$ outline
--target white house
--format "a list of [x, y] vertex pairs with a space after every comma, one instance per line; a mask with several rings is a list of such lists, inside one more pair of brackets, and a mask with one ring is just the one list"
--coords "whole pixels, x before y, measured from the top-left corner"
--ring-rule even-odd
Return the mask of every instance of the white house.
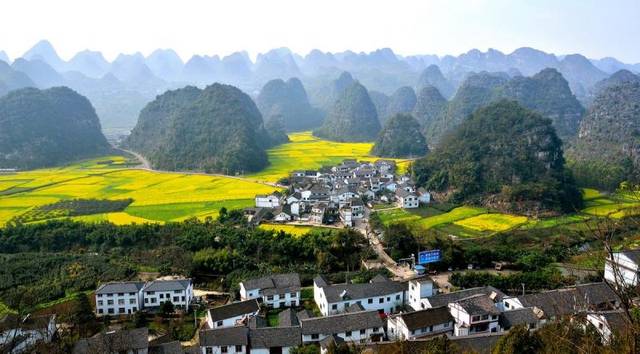
[[421, 276], [423, 277], [416, 278], [409, 281], [407, 296], [407, 304], [416, 311], [428, 308], [430, 307], [427, 298], [431, 297], [437, 294], [437, 289], [434, 285], [433, 281], [430, 277], [426, 276]]
[[256, 195], [255, 200], [256, 207], [271, 208], [276, 208], [280, 206], [280, 201], [279, 196], [278, 196], [274, 194], [269, 194], [271, 195]]
[[344, 226], [351, 227], [353, 226], [353, 216], [352, 209], [349, 207], [345, 207], [340, 209], [339, 214], [340, 212], [340, 218]]
[[457, 301], [448, 305], [450, 313], [455, 322], [454, 331], [454, 336], [463, 336], [482, 333], [496, 332], [500, 332], [499, 319], [501, 311], [496, 307], [494, 302], [489, 296], [482, 294], [478, 294]]
[[376, 311], [360, 311], [334, 315], [324, 317], [310, 318], [301, 320], [302, 334], [302, 342], [306, 344], [309, 343], [317, 343], [322, 341], [328, 337], [335, 336], [347, 342], [362, 343], [381, 340], [385, 335], [384, 328], [384, 322], [380, 316]]
[[246, 324], [250, 318], [256, 316], [260, 309], [259, 305], [256, 299], [249, 300], [236, 302], [213, 308], [208, 310], [206, 316], [206, 320], [208, 328], [212, 329], [216, 328], [229, 327]]
[[249, 332], [249, 338], [250, 354], [269, 354], [274, 353], [289, 354], [292, 348], [299, 347], [302, 343], [302, 335], [300, 326], [292, 326], [286, 327], [281, 326], [277, 327], [250, 328]]
[[19, 317], [12, 314], [6, 314], [0, 317], [0, 352], [4, 353], [15, 354], [26, 352], [30, 352], [35, 345], [39, 343], [49, 343], [56, 332], [56, 316], [52, 315]]
[[110, 282], [99, 286], [95, 293], [96, 307], [96, 313], [98, 316], [107, 315], [123, 315], [132, 314], [143, 308], [143, 295], [142, 290], [145, 284], [144, 282]]
[[408, 192], [404, 189], [398, 188], [395, 191], [396, 199], [399, 206], [406, 209], [415, 208], [419, 208], [419, 202], [418, 198], [416, 194], [412, 192]]
[[201, 354], [244, 354], [249, 353], [248, 344], [249, 346], [249, 340], [248, 336], [249, 328], [241, 326], [237, 327], [231, 327], [212, 329], [201, 330], [199, 334], [199, 342]]
[[428, 191], [423, 188], [419, 188], [418, 191], [418, 199], [419, 203], [424, 204], [429, 204], [431, 201], [431, 195]]
[[292, 220], [292, 216], [284, 210], [280, 210], [274, 217], [273, 220], [276, 222], [285, 222], [290, 221]]
[[288, 204], [290, 204], [302, 201], [303, 200], [302, 195], [300, 192], [296, 192], [291, 194], [286, 198], [287, 205]]
[[390, 314], [403, 306], [404, 302], [405, 294], [407, 288], [405, 283], [395, 282], [381, 276], [376, 276], [370, 283], [354, 284], [339, 284], [331, 285], [321, 276], [314, 278], [314, 299], [323, 316], [327, 316], [344, 312], [351, 305], [357, 304], [367, 311], [375, 311], [382, 313]]
[[159, 307], [162, 302], [171, 301], [174, 306], [188, 309], [193, 299], [193, 285], [191, 279], [176, 279], [174, 280], [156, 280], [146, 283], [142, 290], [144, 302], [144, 307]]
[[631, 329], [631, 325], [622, 310], [616, 310], [614, 311], [592, 312], [587, 314], [586, 321], [594, 327], [600, 335], [603, 343], [610, 343], [612, 336], [619, 335], [625, 335], [625, 332]]
[[268, 276], [246, 280], [240, 283], [240, 296], [242, 300], [255, 299], [261, 299], [264, 304], [270, 307], [276, 308], [287, 307], [294, 307], [300, 305], [300, 291], [301, 285], [298, 273], [289, 273], [287, 274], [276, 274]]
[[633, 250], [630, 250], [613, 253], [613, 257], [606, 260], [605, 267], [605, 272], [604, 276], [605, 280], [612, 284], [623, 284], [630, 287], [637, 286], [639, 283], [640, 275], [640, 249]]
[[502, 311], [506, 295], [499, 290], [491, 286], [471, 288], [453, 292], [438, 294], [430, 297], [422, 298], [420, 304], [425, 304], [427, 308], [434, 307], [447, 306], [449, 304], [471, 296], [480, 294], [487, 295], [494, 303], [497, 308]]
[[447, 307], [438, 307], [393, 315], [389, 317], [387, 324], [387, 333], [390, 340], [407, 340], [435, 335], [439, 335], [447, 333], [453, 333], [454, 323], [453, 319]]

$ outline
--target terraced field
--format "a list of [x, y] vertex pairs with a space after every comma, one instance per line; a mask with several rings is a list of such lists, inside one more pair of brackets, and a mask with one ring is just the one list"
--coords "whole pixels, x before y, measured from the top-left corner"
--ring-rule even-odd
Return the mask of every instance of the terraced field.
[[88, 221], [101, 221], [106, 220], [118, 224], [138, 223], [151, 221], [156, 222], [177, 221], [194, 216], [198, 217], [217, 216], [218, 210], [225, 205], [228, 209], [252, 206], [255, 194], [268, 193], [273, 192], [277, 188], [259, 183], [228, 177], [193, 175], [178, 173], [163, 173], [124, 168], [127, 164], [126, 159], [117, 155], [84, 162], [61, 168], [38, 170], [0, 176], [0, 224], [4, 224], [12, 218], [34, 207], [52, 203], [65, 199], [83, 198], [104, 199], [118, 199], [131, 198], [135, 201], [122, 212], [73, 217], [73, 219]]
[[332, 228], [320, 227], [310, 226], [296, 225], [292, 225], [272, 224], [264, 223], [259, 226], [262, 229], [268, 230], [283, 231], [290, 234], [295, 236], [299, 236], [315, 231], [326, 231], [335, 230]]
[[[369, 153], [374, 143], [342, 143], [323, 140], [313, 136], [311, 132], [297, 132], [289, 135], [290, 142], [276, 147], [268, 151], [270, 165], [264, 170], [260, 172], [246, 176], [247, 178], [265, 181], [274, 182], [289, 175], [289, 173], [295, 170], [309, 170], [318, 169], [323, 166], [337, 164], [345, 159], [354, 159], [366, 161], [372, 161], [380, 158], [369, 155]], [[400, 169], [405, 168], [408, 164], [408, 160], [396, 160]]]

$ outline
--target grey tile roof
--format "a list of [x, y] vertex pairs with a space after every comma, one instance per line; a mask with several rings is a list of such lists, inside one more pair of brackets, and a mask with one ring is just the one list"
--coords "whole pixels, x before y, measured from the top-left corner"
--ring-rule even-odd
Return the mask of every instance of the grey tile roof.
[[500, 332], [498, 333], [482, 334], [458, 337], [450, 337], [451, 342], [457, 346], [461, 352], [466, 353], [490, 354], [498, 341], [504, 335], [509, 332]]
[[630, 250], [622, 251], [621, 253], [637, 264], [640, 264], [640, 249], [633, 249], [635, 250]]
[[259, 309], [259, 305], [256, 299], [249, 300], [236, 302], [221, 306], [209, 309], [210, 316], [214, 322], [226, 319], [244, 315], [257, 312]]
[[398, 317], [401, 318], [409, 330], [414, 330], [440, 324], [448, 323], [454, 321], [447, 307], [438, 307], [436, 308], [432, 308], [416, 311], [401, 314], [393, 315], [394, 318]]
[[186, 290], [191, 282], [191, 279], [179, 279], [175, 280], [155, 280], [148, 283], [144, 286], [143, 290], [144, 292], [151, 291], [167, 291], [182, 290]]
[[294, 347], [300, 345], [302, 339], [300, 326], [294, 326], [292, 327], [269, 327], [253, 329], [249, 331], [250, 344], [252, 349], [257, 349], [279, 347]]
[[602, 282], [596, 283], [584, 284], [566, 288], [519, 296], [518, 299], [524, 307], [537, 307], [543, 310], [545, 317], [549, 318], [559, 316], [564, 316], [591, 309], [605, 309], [615, 302], [620, 300], [607, 283]]
[[268, 276], [258, 278], [250, 279], [241, 282], [246, 290], [259, 289], [286, 289], [299, 288], [301, 285], [299, 275], [296, 273], [288, 273], [286, 274], [276, 274]]
[[280, 327], [284, 327], [299, 326], [299, 321], [296, 313], [290, 309], [285, 309], [285, 310], [279, 313], [278, 316], [278, 326]]
[[254, 316], [249, 319], [249, 323], [248, 324], [249, 328], [255, 328], [268, 327], [268, 322], [265, 317], [258, 315], [259, 316]]
[[138, 292], [144, 287], [145, 283], [136, 281], [131, 281], [129, 282], [111, 282], [100, 285], [96, 291], [96, 294], [102, 294], [125, 293]]
[[396, 196], [401, 197], [399, 198], [404, 198], [408, 196], [415, 196], [415, 194], [413, 193], [407, 192], [406, 190], [399, 188], [397, 188], [395, 192]]
[[220, 346], [243, 345], [248, 345], [249, 341], [248, 336], [249, 328], [245, 327], [227, 327], [229, 328], [208, 329], [200, 331], [200, 346]]
[[499, 290], [491, 286], [487, 286], [483, 287], [479, 287], [467, 289], [449, 293], [440, 294], [427, 298], [432, 307], [446, 306], [450, 303], [452, 303], [464, 298], [477, 294], [484, 294], [490, 296], [493, 294], [496, 301], [501, 301], [505, 296], [505, 294]]
[[97, 334], [91, 338], [83, 339], [77, 342], [73, 349], [74, 354], [104, 353], [119, 352], [125, 352], [129, 350], [148, 349], [148, 328], [139, 328], [130, 330], [123, 330], [112, 332], [105, 332]]
[[302, 331], [303, 334], [328, 334], [339, 333], [347, 331], [352, 331], [371, 328], [382, 327], [384, 323], [377, 311], [366, 311], [364, 312], [347, 313], [329, 316], [306, 319], [301, 321]]
[[527, 307], [503, 312], [500, 316], [499, 321], [500, 325], [504, 328], [508, 329], [514, 326], [525, 324], [536, 324], [539, 320], [534, 311], [533, 308], [529, 308]]
[[321, 348], [326, 348], [332, 345], [337, 345], [343, 343], [344, 343], [344, 339], [334, 334], [333, 334], [326, 337], [319, 341]]
[[303, 309], [297, 313], [297, 317], [299, 321], [302, 321], [304, 319], [313, 318], [314, 316], [312, 312], [306, 309]]
[[173, 341], [171, 342], [155, 345], [149, 347], [148, 352], [150, 354], [184, 354], [184, 350], [183, 350], [179, 341]]
[[477, 294], [466, 298], [461, 299], [455, 302], [458, 304], [470, 315], [499, 315], [500, 312], [491, 299], [487, 295], [481, 294]]
[[[328, 285], [322, 288], [329, 303], [337, 302], [355, 299], [360, 299], [377, 297], [390, 295], [395, 293], [407, 291], [407, 284], [389, 280], [387, 281], [379, 281], [370, 283], [350, 284], [340, 284]], [[344, 293], [343, 297], [340, 296]]]
[[611, 311], [599, 312], [598, 314], [603, 316], [607, 322], [611, 331], [622, 333], [630, 328], [632, 325], [627, 318], [622, 310]]

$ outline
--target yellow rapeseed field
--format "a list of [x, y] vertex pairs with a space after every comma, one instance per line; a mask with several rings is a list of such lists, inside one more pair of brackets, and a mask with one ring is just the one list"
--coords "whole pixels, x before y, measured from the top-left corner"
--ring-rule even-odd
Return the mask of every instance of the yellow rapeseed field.
[[519, 216], [495, 213], [490, 213], [488, 214], [483, 214], [460, 220], [454, 222], [454, 224], [470, 229], [478, 231], [489, 231], [496, 232], [505, 231], [526, 223], [528, 219], [524, 216]]

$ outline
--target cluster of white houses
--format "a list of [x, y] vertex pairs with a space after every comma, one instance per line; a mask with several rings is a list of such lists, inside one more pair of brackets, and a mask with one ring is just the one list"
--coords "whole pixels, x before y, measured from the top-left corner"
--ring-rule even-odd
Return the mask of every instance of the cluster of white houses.
[[414, 184], [408, 176], [396, 177], [396, 163], [391, 160], [378, 160], [374, 162], [359, 162], [355, 160], [344, 160], [342, 163], [325, 172], [317, 171], [294, 171], [289, 178], [290, 186], [288, 192], [283, 194], [257, 195], [255, 199], [255, 208], [246, 210], [256, 224], [267, 211], [271, 211], [272, 220], [277, 222], [300, 221], [315, 224], [330, 224], [339, 221], [344, 225], [350, 227], [365, 215], [365, 202], [395, 202], [403, 208], [416, 208], [422, 203], [430, 203], [431, 195], [423, 189], [416, 189]]
[[[382, 276], [377, 276], [367, 283], [355, 284], [350, 283], [332, 284], [324, 277], [318, 275], [313, 282], [313, 298], [321, 315], [315, 318], [308, 311], [294, 305], [300, 303], [299, 293], [294, 296], [289, 291], [292, 282], [284, 281], [279, 291], [276, 279], [300, 279], [294, 274], [285, 274], [244, 281], [241, 285], [242, 301], [211, 309], [207, 315], [207, 328], [200, 332], [200, 345], [202, 354], [232, 353], [288, 353], [291, 348], [304, 344], [319, 344], [324, 353], [331, 343], [376, 343], [387, 340], [418, 340], [439, 335], [447, 335], [453, 338], [500, 334], [519, 324], [534, 329], [547, 322], [579, 313], [588, 315], [588, 321], [604, 334], [611, 333], [613, 324], [620, 322], [619, 299], [608, 283], [604, 282], [578, 285], [561, 289], [519, 296], [508, 296], [492, 286], [481, 287], [440, 294], [431, 278], [423, 276], [407, 281], [394, 281]], [[275, 289], [271, 293], [288, 293], [297, 300], [276, 305], [287, 309], [279, 313], [278, 327], [268, 327], [260, 309], [260, 301], [265, 301], [265, 289]], [[273, 308], [278, 301], [265, 303]]]
[[[322, 275], [313, 280], [313, 298], [321, 315], [315, 316], [302, 306], [300, 277], [296, 273], [274, 275], [246, 280], [240, 283], [241, 300], [207, 310], [205, 327], [199, 332], [199, 342], [193, 350], [202, 354], [243, 353], [289, 353], [292, 348], [305, 344], [318, 344], [324, 353], [331, 344], [356, 343], [380, 348], [398, 340], [407, 340], [416, 345], [436, 336], [446, 335], [459, 345], [474, 344], [486, 347], [497, 337], [520, 324], [533, 330], [548, 322], [568, 317], [582, 320], [600, 333], [605, 343], [610, 341], [612, 334], [625, 330], [629, 325], [614, 287], [637, 287], [640, 265], [640, 250], [616, 252], [608, 261], [605, 270], [605, 282], [582, 284], [554, 290], [516, 296], [509, 296], [490, 286], [479, 287], [441, 294], [432, 280], [427, 275], [399, 283], [379, 275], [366, 284], [332, 284]], [[169, 300], [176, 306], [188, 308], [193, 300], [193, 286], [190, 279], [169, 279], [146, 282], [123, 282], [102, 284], [96, 291], [96, 311], [98, 315], [112, 314], [127, 315], [143, 309], [156, 307]], [[150, 343], [148, 329], [141, 328], [100, 333], [94, 337], [79, 340], [72, 353], [120, 352], [133, 353], [185, 353], [179, 342]], [[36, 343], [52, 341], [57, 328], [54, 315], [23, 318], [7, 314], [0, 317], [0, 352], [18, 353], [29, 352]], [[264, 308], [279, 308], [277, 327], [269, 326]]]
[[157, 309], [164, 302], [171, 302], [174, 306], [179, 308], [188, 309], [193, 300], [193, 285], [191, 279], [181, 278], [183, 279], [176, 279], [156, 280], [148, 282], [133, 281], [127, 282], [112, 282], [103, 284], [95, 291], [96, 309], [97, 316], [108, 315], [129, 315], [143, 309]]

